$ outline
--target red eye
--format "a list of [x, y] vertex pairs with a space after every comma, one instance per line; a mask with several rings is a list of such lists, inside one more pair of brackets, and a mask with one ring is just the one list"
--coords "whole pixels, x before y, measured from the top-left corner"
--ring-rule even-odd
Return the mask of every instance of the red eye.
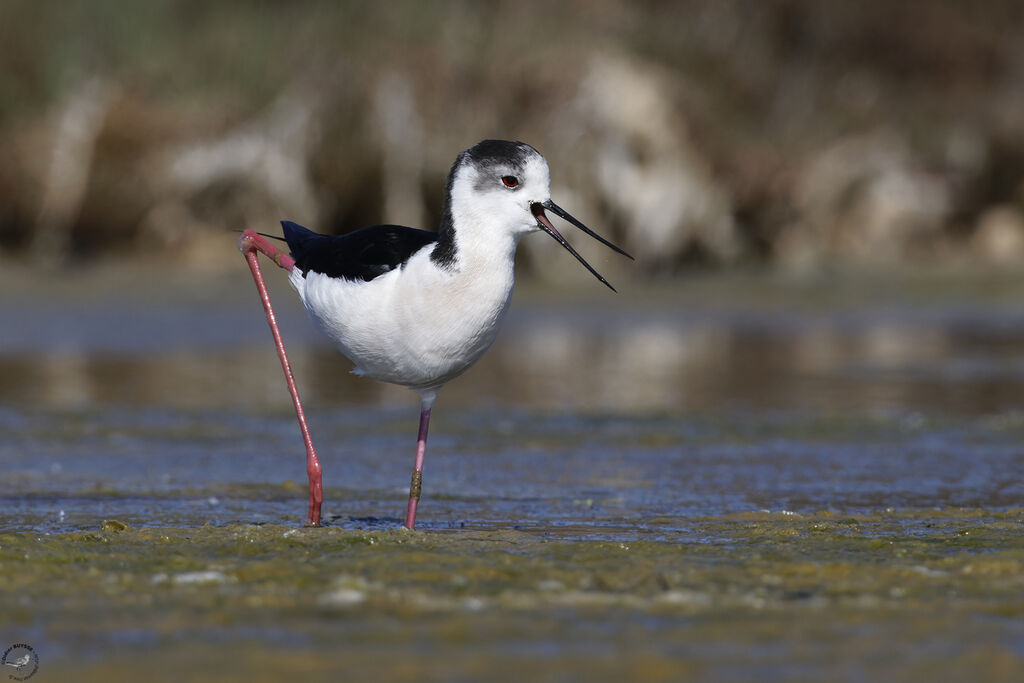
[[513, 188], [518, 186], [519, 182], [518, 178], [515, 176], [508, 175], [501, 178], [503, 183], [506, 187]]

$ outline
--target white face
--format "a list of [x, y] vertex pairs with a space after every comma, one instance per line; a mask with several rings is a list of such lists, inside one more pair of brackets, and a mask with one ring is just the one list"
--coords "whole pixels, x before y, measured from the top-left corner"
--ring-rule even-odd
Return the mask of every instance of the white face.
[[460, 154], [449, 177], [449, 194], [442, 223], [442, 233], [453, 234], [455, 250], [448, 249], [449, 258], [461, 259], [457, 254], [474, 254], [480, 257], [497, 254], [510, 268], [519, 238], [526, 233], [544, 230], [606, 286], [615, 289], [581, 257], [552, 224], [545, 214], [547, 209], [612, 249], [630, 258], [628, 254], [588, 228], [550, 200], [550, 182], [547, 162], [536, 149], [524, 143], [495, 140], [485, 140]]
[[544, 158], [534, 149], [524, 145], [515, 156], [487, 157], [480, 159], [466, 158], [456, 174], [452, 189], [453, 208], [459, 216], [480, 229], [503, 231], [518, 235], [538, 230], [537, 220], [531, 211], [531, 205], [550, 200], [550, 183], [548, 166]]

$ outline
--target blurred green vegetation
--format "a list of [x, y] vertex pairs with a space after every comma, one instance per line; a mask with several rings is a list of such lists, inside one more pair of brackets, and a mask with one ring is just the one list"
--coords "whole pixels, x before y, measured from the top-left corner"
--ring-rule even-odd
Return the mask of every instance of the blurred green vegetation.
[[[1024, 264], [1024, 7], [1013, 0], [866, 2], [780, 0], [664, 3], [615, 0], [548, 2], [203, 2], [192, 0], [38, 2], [7, 0], [0, 13], [0, 253], [63, 264], [88, 256], [153, 254], [193, 263], [216, 262], [224, 230], [251, 225], [269, 230], [283, 216], [335, 233], [382, 221], [437, 223], [445, 174], [457, 152], [484, 137], [525, 139], [549, 156], [555, 184], [570, 193], [575, 212], [639, 252], [644, 271], [671, 271], [692, 260], [721, 264], [770, 262], [799, 267], [834, 262], [972, 261]], [[411, 200], [392, 202], [402, 181], [414, 186]], [[649, 216], [681, 197], [656, 228]], [[650, 191], [647, 207], [628, 186]], [[710, 208], [692, 209], [709, 196]]]

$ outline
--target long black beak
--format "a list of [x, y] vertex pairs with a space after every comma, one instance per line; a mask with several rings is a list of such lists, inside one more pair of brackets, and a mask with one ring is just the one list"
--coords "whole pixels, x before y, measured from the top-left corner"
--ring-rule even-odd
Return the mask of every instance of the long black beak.
[[550, 200], [540, 203], [532, 203], [531, 211], [535, 217], [539, 227], [550, 235], [566, 249], [600, 281], [613, 291], [617, 291], [611, 284], [583, 259], [555, 228], [544, 213], [545, 208], [549, 209], [554, 213], [620, 254], [632, 259], [631, 255], [594, 232]]

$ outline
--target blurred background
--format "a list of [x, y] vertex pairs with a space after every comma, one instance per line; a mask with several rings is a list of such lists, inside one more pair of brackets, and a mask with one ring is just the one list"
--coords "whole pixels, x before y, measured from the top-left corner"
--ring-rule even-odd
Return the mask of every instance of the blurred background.
[[155, 254], [192, 266], [235, 257], [222, 246], [226, 229], [271, 228], [284, 216], [336, 234], [384, 220], [432, 228], [438, 221], [444, 179], [456, 153], [485, 137], [523, 139], [537, 146], [552, 162], [556, 197], [634, 251], [643, 273], [675, 272], [688, 262], [723, 267], [740, 263], [806, 267], [824, 264], [1024, 260], [1024, 45], [1024, 8], [1012, 0], [888, 2], [551, 2], [443, 3], [112, 1], [45, 3], [8, 0], [0, 9], [3, 43], [0, 83], [0, 245], [6, 258], [64, 262]]
[[[528, 140], [550, 159], [556, 201], [638, 257], [629, 263], [570, 229], [570, 239], [623, 293], [612, 298], [548, 239], [527, 238], [520, 247], [520, 285], [508, 336], [477, 377], [507, 381], [466, 385], [468, 397], [517, 385], [542, 405], [671, 411], [713, 405], [814, 396], [798, 379], [810, 377], [842, 403], [907, 405], [933, 397], [952, 366], [981, 382], [969, 399], [1000, 408], [1013, 390], [992, 388], [1024, 364], [1014, 347], [1024, 236], [1024, 8], [1016, 1], [716, 2], [202, 2], [187, 0], [55, 2], [8, 0], [0, 5], [0, 280], [6, 328], [0, 334], [0, 400], [73, 406], [98, 401], [165, 400], [190, 405], [254, 398], [285, 406], [258, 305], [232, 233], [247, 227], [274, 232], [281, 217], [333, 234], [383, 222], [435, 228], [447, 173], [457, 153], [485, 137]], [[319, 342], [280, 277], [274, 290], [315, 395], [327, 401], [393, 395], [346, 378], [347, 364]], [[886, 389], [857, 393], [868, 377]]]

